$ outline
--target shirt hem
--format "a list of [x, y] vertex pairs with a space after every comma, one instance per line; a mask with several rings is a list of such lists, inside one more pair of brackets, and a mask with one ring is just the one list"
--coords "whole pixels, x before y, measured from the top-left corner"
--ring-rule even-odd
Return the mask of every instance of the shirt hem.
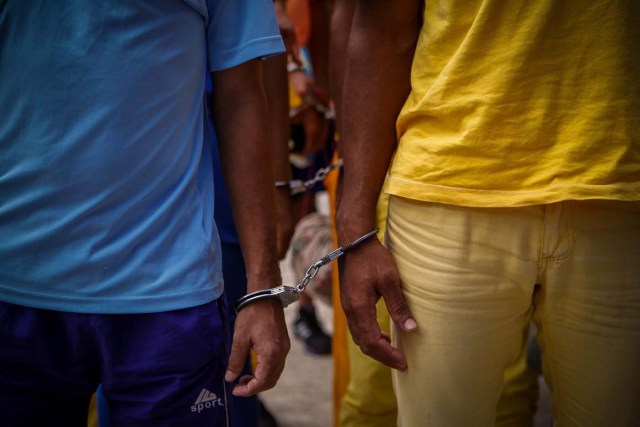
[[138, 314], [170, 311], [193, 307], [209, 303], [221, 297], [223, 289], [204, 289], [186, 293], [157, 296], [115, 297], [108, 298], [98, 297], [90, 298], [35, 294], [0, 287], [0, 301], [12, 304], [39, 309], [76, 313], [95, 314]]
[[278, 35], [253, 40], [237, 48], [217, 51], [210, 56], [211, 60], [209, 70], [211, 72], [219, 71], [231, 68], [253, 59], [271, 56], [285, 52], [285, 47], [281, 37]]
[[640, 201], [640, 184], [612, 185], [559, 184], [540, 189], [513, 191], [472, 189], [455, 187], [451, 187], [420, 183], [395, 177], [388, 177], [384, 188], [384, 192], [392, 195], [421, 201], [471, 207], [514, 207], [547, 204], [561, 202], [567, 200], [590, 200], [595, 199], [625, 201]]

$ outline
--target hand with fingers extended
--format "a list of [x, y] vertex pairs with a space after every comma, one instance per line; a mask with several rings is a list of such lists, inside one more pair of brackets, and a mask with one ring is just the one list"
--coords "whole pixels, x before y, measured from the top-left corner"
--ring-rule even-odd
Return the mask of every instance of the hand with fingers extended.
[[389, 335], [382, 331], [376, 320], [376, 304], [379, 299], [383, 298], [393, 321], [405, 332], [412, 332], [417, 328], [417, 324], [410, 313], [400, 288], [399, 275], [393, 259], [385, 247], [376, 239], [372, 239], [344, 256], [344, 260], [340, 267], [340, 292], [342, 305], [347, 317], [348, 325], [354, 341], [364, 353], [386, 365], [396, 369], [404, 371], [407, 367], [407, 362], [403, 354], [391, 345]]
[[232, 392], [234, 396], [248, 397], [269, 389], [275, 386], [285, 365], [285, 360], [290, 348], [290, 344], [281, 303], [279, 300], [265, 299], [248, 305], [239, 313], [236, 320], [232, 346], [225, 379], [229, 382], [235, 381], [242, 369], [250, 350], [254, 349], [257, 359], [254, 375], [246, 375], [240, 378], [238, 384], [234, 387]]

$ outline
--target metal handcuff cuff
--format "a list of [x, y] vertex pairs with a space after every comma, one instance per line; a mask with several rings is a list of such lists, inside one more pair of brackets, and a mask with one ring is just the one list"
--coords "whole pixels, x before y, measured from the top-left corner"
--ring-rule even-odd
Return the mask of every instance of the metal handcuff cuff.
[[294, 287], [292, 286], [281, 285], [270, 289], [261, 290], [250, 293], [244, 296], [237, 301], [235, 305], [235, 310], [237, 314], [241, 309], [254, 302], [264, 299], [279, 299], [282, 304], [283, 308], [298, 300], [300, 293], [304, 291], [309, 282], [317, 275], [320, 268], [341, 256], [345, 253], [364, 241], [377, 234], [378, 228], [377, 227], [343, 247], [340, 247], [323, 257], [308, 268], [304, 277], [299, 284]]

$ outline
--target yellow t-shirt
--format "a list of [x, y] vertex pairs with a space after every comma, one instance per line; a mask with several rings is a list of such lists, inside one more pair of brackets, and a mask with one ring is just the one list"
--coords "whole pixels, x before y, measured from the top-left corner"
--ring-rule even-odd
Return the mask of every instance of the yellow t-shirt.
[[588, 1], [576, 0], [442, 0], [425, 2], [424, 23], [418, 42], [411, 74], [412, 90], [397, 120], [399, 143], [385, 186], [387, 193], [419, 200], [468, 206], [516, 206], [549, 203], [570, 199], [595, 199], [640, 200], [640, 2], [633, 0]]

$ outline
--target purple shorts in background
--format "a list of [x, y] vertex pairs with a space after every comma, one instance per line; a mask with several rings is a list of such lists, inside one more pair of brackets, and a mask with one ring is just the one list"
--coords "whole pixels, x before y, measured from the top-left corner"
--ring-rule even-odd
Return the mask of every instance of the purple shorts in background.
[[221, 298], [214, 302], [192, 308], [151, 314], [79, 314], [37, 309], [0, 302], [0, 426], [24, 426], [47, 425], [86, 426], [89, 400], [99, 383], [103, 383], [103, 394], [108, 399], [112, 426], [229, 426], [228, 403], [230, 389], [224, 380], [229, 350], [228, 328]]

